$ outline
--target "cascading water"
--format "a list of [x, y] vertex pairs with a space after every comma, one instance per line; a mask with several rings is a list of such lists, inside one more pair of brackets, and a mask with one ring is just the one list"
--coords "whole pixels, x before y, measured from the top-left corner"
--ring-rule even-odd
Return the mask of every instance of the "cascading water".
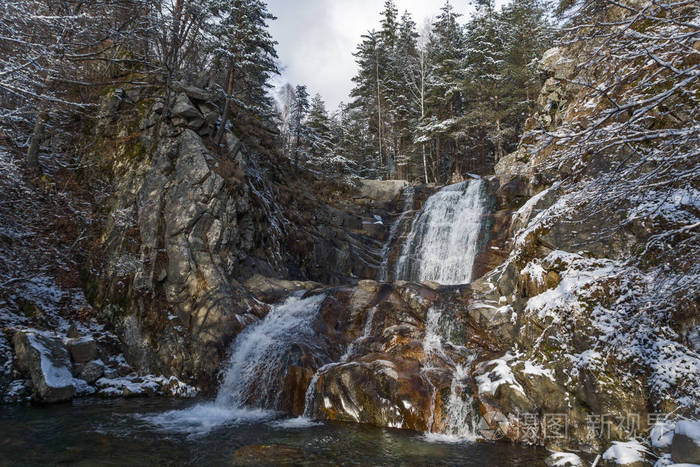
[[219, 426], [258, 420], [273, 419], [276, 414], [272, 411], [278, 407], [281, 381], [292, 347], [302, 343], [312, 350], [321, 351], [316, 344], [316, 335], [311, 325], [325, 297], [325, 293], [303, 298], [301, 294], [294, 294], [283, 303], [273, 307], [262, 320], [245, 328], [235, 339], [228, 364], [224, 372], [224, 379], [214, 402], [198, 404], [187, 409], [171, 411], [144, 418], [168, 431], [203, 434]]
[[[283, 303], [273, 307], [264, 319], [245, 328], [234, 341], [222, 384], [214, 402], [197, 404], [191, 408], [144, 417], [167, 430], [198, 434], [205, 433], [216, 427], [252, 421], [272, 420], [279, 416], [273, 411], [279, 408], [283, 377], [300, 345], [323, 361], [328, 361], [327, 343], [322, 336], [317, 336], [312, 325], [326, 295], [319, 295], [303, 298], [299, 292], [291, 296]], [[395, 279], [431, 280], [446, 284], [466, 283], [470, 280], [484, 208], [482, 181], [473, 180], [444, 188], [429, 198], [411, 226], [411, 231], [396, 267]], [[460, 440], [473, 439], [472, 403], [467, 384], [474, 355], [467, 348], [450, 343], [451, 325], [440, 310], [432, 308], [428, 312], [423, 347], [427, 359], [422, 371], [435, 393], [440, 374], [450, 370], [452, 377], [449, 398], [441, 408], [444, 414], [438, 427], [433, 427], [434, 406], [429, 427], [441, 431], [430, 435], [452, 437]], [[318, 379], [332, 368], [348, 362], [372, 333], [376, 306], [367, 313], [362, 334], [350, 344], [338, 361], [320, 366], [307, 388], [304, 415], [311, 417]], [[403, 210], [392, 226], [385, 248], [380, 279], [387, 280], [391, 244], [413, 204], [413, 188], [408, 188], [403, 195]], [[301, 417], [286, 422], [303, 425], [310, 422]], [[434, 393], [434, 405], [438, 399]]]
[[433, 281], [443, 284], [462, 284], [471, 281], [473, 265], [478, 249], [477, 243], [485, 207], [483, 192], [484, 183], [480, 178], [448, 186], [443, 188], [428, 198], [419, 215], [415, 218], [395, 270], [395, 279], [413, 281]]
[[391, 226], [387, 240], [382, 250], [382, 260], [377, 278], [378, 281], [385, 282], [389, 280], [389, 267], [391, 247], [394, 239], [406, 216], [413, 208], [415, 188], [409, 185], [402, 194], [403, 201], [401, 214], [399, 216]]
[[[421, 370], [430, 382], [430, 373], [438, 368], [429, 362], [435, 359], [442, 361], [440, 367], [446, 366], [452, 369], [452, 379], [450, 389], [450, 395], [444, 410], [446, 416], [442, 429], [438, 432], [432, 432], [437, 395], [434, 385], [433, 404], [429, 421], [429, 438], [445, 441], [453, 441], [476, 440], [476, 435], [473, 428], [474, 424], [474, 416], [472, 408], [473, 398], [468, 393], [467, 384], [472, 363], [476, 356], [473, 352], [466, 348], [452, 343], [449, 339], [452, 330], [449, 323], [443, 323], [442, 312], [437, 308], [433, 307], [428, 310], [426, 321], [426, 329], [423, 342], [423, 349], [428, 362]], [[462, 362], [458, 364], [451, 354], [460, 354]], [[450, 348], [451, 352], [447, 351], [446, 347]]]
[[315, 332], [310, 325], [326, 295], [319, 295], [303, 298], [297, 295], [291, 295], [283, 304], [273, 307], [263, 320], [244, 329], [237, 337], [233, 345], [231, 355], [215, 403], [219, 405], [238, 407], [251, 404], [261, 408], [276, 408], [280, 391], [277, 382], [281, 374], [284, 374], [286, 359], [292, 346], [301, 343], [314, 347]]

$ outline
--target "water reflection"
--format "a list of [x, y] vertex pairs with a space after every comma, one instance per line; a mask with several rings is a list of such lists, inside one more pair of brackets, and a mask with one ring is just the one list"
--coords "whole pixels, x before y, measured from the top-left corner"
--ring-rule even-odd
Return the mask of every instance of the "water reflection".
[[[206, 407], [206, 404], [158, 399], [133, 399], [129, 400], [79, 400], [71, 404], [43, 407], [0, 407], [0, 465], [137, 465], [391, 465], [532, 466], [544, 465], [545, 452], [540, 449], [504, 444], [429, 442], [419, 433], [351, 424], [311, 422], [305, 419], [285, 419], [269, 412], [254, 414], [250, 411], [226, 414], [225, 422], [193, 436], [201, 426], [201, 412], [196, 418], [195, 431], [184, 419], [176, 420], [168, 415], [172, 410], [181, 414], [194, 407]], [[167, 422], [159, 426], [152, 424], [155, 416]]]

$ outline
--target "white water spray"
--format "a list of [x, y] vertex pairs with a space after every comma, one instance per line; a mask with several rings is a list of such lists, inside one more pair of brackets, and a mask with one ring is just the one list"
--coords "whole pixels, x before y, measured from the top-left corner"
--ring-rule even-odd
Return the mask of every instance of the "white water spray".
[[298, 343], [310, 344], [316, 334], [310, 325], [325, 297], [322, 293], [305, 299], [293, 294], [283, 304], [273, 307], [263, 320], [247, 327], [238, 335], [233, 345], [231, 355], [215, 403], [224, 406], [242, 407], [253, 402], [255, 406], [263, 408], [275, 408], [278, 402], [279, 391], [269, 389], [279, 389], [275, 383], [285, 371], [286, 358], [292, 345]]
[[280, 391], [280, 377], [284, 374], [290, 349], [294, 344], [303, 343], [313, 349], [315, 333], [311, 325], [317, 314], [326, 294], [302, 298], [299, 293], [289, 297], [284, 303], [274, 306], [262, 320], [245, 328], [234, 341], [223, 381], [215, 401], [196, 405], [187, 409], [170, 411], [143, 418], [167, 431], [201, 435], [221, 426], [259, 421], [274, 420], [278, 415], [272, 410], [278, 407]]
[[[473, 441], [477, 438], [474, 429], [474, 416], [472, 406], [473, 398], [468, 392], [469, 373], [475, 355], [464, 347], [453, 344], [448, 340], [452, 330], [450, 325], [441, 323], [442, 313], [438, 308], [432, 307], [428, 310], [426, 321], [426, 329], [423, 341], [423, 350], [429, 362], [421, 369], [433, 388], [433, 402], [431, 406], [428, 429], [433, 430], [434, 411], [437, 398], [436, 389], [430, 380], [430, 373], [438, 368], [429, 363], [431, 359], [441, 359], [444, 366], [452, 367], [453, 371], [449, 398], [445, 407], [445, 413], [446, 417], [442, 431], [425, 433], [428, 440], [453, 442]], [[462, 363], [456, 363], [447, 351], [446, 346], [456, 350], [461, 354], [467, 355], [466, 361]]]
[[484, 181], [477, 179], [448, 186], [429, 197], [420, 213], [414, 220], [411, 230], [396, 266], [395, 280], [424, 281], [433, 281], [443, 284], [459, 284], [468, 283], [471, 279], [474, 262], [478, 249], [478, 239], [485, 207], [483, 192]]
[[403, 200], [401, 213], [392, 225], [390, 229], [388, 237], [382, 249], [382, 260], [378, 274], [377, 280], [381, 282], [386, 282], [389, 278], [389, 267], [391, 248], [394, 239], [406, 216], [413, 208], [415, 189], [411, 185], [404, 190], [402, 196]]

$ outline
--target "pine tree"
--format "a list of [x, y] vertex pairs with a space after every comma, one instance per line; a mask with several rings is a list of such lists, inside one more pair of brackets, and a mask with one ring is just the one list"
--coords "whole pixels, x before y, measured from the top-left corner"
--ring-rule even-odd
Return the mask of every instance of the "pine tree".
[[221, 123], [217, 136], [217, 143], [221, 144], [227, 121], [233, 105], [240, 112], [254, 118], [264, 118], [271, 113], [272, 101], [267, 91], [270, 87], [268, 80], [271, 76], [279, 73], [275, 60], [277, 56], [275, 49], [276, 44], [267, 29], [267, 21], [277, 19], [268, 12], [265, 3], [260, 0], [207, 0], [206, 6], [213, 19], [209, 26], [209, 35], [215, 65], [220, 69], [225, 71], [225, 105]]
[[507, 152], [514, 150], [524, 122], [534, 108], [534, 100], [542, 84], [541, 74], [536, 70], [536, 63], [546, 50], [552, 46], [554, 37], [553, 28], [548, 18], [548, 3], [541, 0], [513, 0], [502, 9], [501, 18], [505, 32], [504, 47], [504, 57], [505, 61], [503, 98], [500, 103], [504, 110], [502, 119], [507, 131], [504, 142]]
[[501, 127], [503, 112], [503, 88], [505, 64], [505, 30], [492, 0], [480, 0], [473, 2], [476, 11], [466, 26], [466, 37], [465, 58], [463, 64], [466, 93], [469, 97], [468, 110], [463, 120], [463, 126], [471, 129], [465, 136], [469, 145], [473, 148], [470, 169], [486, 166], [490, 161], [491, 155], [495, 153], [495, 160], [503, 156], [503, 137]]
[[[453, 134], [456, 129], [457, 117], [462, 111], [463, 76], [461, 68], [464, 46], [464, 36], [457, 19], [460, 15], [455, 13], [450, 1], [446, 0], [433, 26], [428, 46], [428, 59], [431, 65], [431, 78], [429, 82], [426, 103], [429, 109], [426, 116], [431, 118], [421, 126], [422, 140], [433, 139], [435, 148], [434, 171], [437, 181], [447, 180], [441, 175], [452, 170], [458, 170], [457, 141]], [[441, 157], [445, 150], [445, 158]]]
[[416, 125], [421, 116], [420, 105], [420, 99], [416, 99], [416, 77], [420, 77], [420, 55], [418, 49], [416, 25], [407, 10], [402, 16], [399, 26], [397, 46], [394, 55], [394, 67], [397, 77], [397, 84], [394, 99], [394, 121], [395, 131], [398, 137], [396, 162], [397, 166], [397, 173], [400, 178], [411, 178], [411, 172], [413, 164], [413, 157], [415, 153], [413, 142], [413, 134]]
[[305, 85], [297, 85], [295, 89], [295, 99], [292, 111], [291, 126], [292, 124], [292, 132], [294, 136], [294, 144], [293, 157], [295, 165], [298, 169], [300, 156], [308, 158], [308, 149], [310, 145], [308, 128], [305, 124], [309, 109], [308, 93]]
[[335, 133], [336, 141], [335, 148], [338, 155], [355, 162], [356, 172], [362, 178], [375, 178], [379, 176], [379, 169], [375, 155], [376, 140], [370, 130], [371, 125], [364, 111], [358, 106], [352, 106], [341, 103], [336, 116], [336, 128]]
[[310, 103], [307, 120], [308, 133], [310, 137], [310, 153], [313, 157], [320, 158], [325, 157], [333, 151], [333, 138], [331, 126], [332, 124], [325, 107], [325, 104], [320, 94], [315, 94]]
[[379, 34], [375, 31], [371, 31], [362, 36], [362, 41], [354, 54], [359, 69], [357, 74], [351, 80], [356, 84], [349, 95], [353, 98], [351, 108], [360, 110], [363, 118], [368, 124], [368, 134], [364, 137], [370, 137], [372, 141], [371, 149], [377, 161], [374, 165], [379, 169], [383, 169], [385, 165], [383, 141], [385, 118], [383, 113], [382, 88], [380, 71], [385, 68], [387, 60], [379, 39]]
[[392, 51], [397, 45], [398, 21], [398, 12], [394, 0], [385, 0], [384, 9], [381, 14], [381, 19], [380, 23], [381, 27], [380, 32], [380, 39], [386, 51]]
[[401, 73], [398, 67], [397, 58], [399, 44], [398, 37], [398, 11], [393, 0], [387, 0], [384, 5], [384, 9], [381, 14], [379, 37], [380, 41], [378, 51], [383, 59], [377, 61], [382, 63], [377, 72], [380, 103], [383, 107], [383, 121], [381, 125], [381, 142], [385, 156], [387, 177], [391, 178], [395, 173], [396, 167], [395, 162], [398, 155], [400, 143], [399, 144], [400, 135], [395, 126], [398, 105], [397, 95], [401, 86]]

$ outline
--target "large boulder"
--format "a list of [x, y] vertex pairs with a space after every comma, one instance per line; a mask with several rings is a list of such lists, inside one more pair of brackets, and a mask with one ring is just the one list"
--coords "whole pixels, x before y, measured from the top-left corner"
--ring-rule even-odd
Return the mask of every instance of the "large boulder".
[[677, 423], [674, 432], [671, 448], [673, 461], [677, 463], [700, 464], [700, 420], [693, 421], [685, 420]]
[[[103, 252], [105, 274], [97, 277], [89, 287], [89, 299], [98, 304], [103, 318], [112, 324], [124, 346], [123, 351], [129, 364], [140, 372], [177, 376], [213, 388], [215, 376], [234, 336], [246, 325], [264, 315], [267, 308], [258, 301], [233, 277], [255, 248], [260, 224], [259, 212], [252, 212], [251, 198], [245, 176], [241, 153], [223, 156], [208, 149], [201, 138], [192, 130], [163, 126], [147, 130], [152, 145], [142, 159], [134, 159], [117, 178], [111, 212], [105, 226], [100, 247]], [[178, 98], [183, 105], [189, 101], [184, 93]], [[256, 254], [274, 256], [261, 248]]]
[[47, 336], [36, 331], [19, 331], [14, 335], [13, 342], [15, 350], [17, 364], [24, 373], [31, 377], [34, 389], [34, 397], [41, 401], [50, 403], [71, 400], [75, 392], [71, 370], [70, 356], [61, 339]]
[[426, 431], [429, 427], [426, 415], [430, 413], [432, 389], [419, 372], [418, 361], [391, 361], [378, 358], [367, 362], [351, 362], [333, 368], [319, 378], [317, 391], [324, 396], [315, 400], [314, 412], [326, 419], [365, 423], [380, 426]]
[[193, 105], [186, 93], [180, 93], [176, 98], [175, 103], [172, 109], [172, 115], [175, 117], [180, 117], [186, 119], [193, 119], [197, 118], [201, 120], [202, 116], [198, 109]]
[[386, 204], [390, 203], [399, 196], [403, 189], [407, 187], [410, 184], [405, 180], [361, 180], [358, 194], [356, 196], [359, 198], [366, 198], [371, 200], [376, 203], [382, 204]]
[[538, 67], [541, 71], [553, 73], [555, 78], [555, 79], [569, 79], [576, 70], [576, 65], [574, 61], [564, 55], [563, 49], [559, 47], [555, 47], [545, 51], [538, 65]]

